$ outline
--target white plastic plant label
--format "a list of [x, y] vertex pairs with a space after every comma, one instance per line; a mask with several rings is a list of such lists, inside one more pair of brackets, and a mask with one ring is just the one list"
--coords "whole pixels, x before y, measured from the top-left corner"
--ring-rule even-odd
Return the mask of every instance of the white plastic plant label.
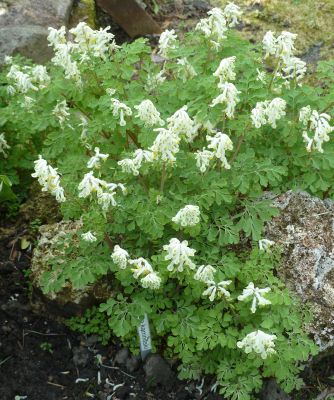
[[142, 360], [143, 360], [152, 352], [151, 337], [149, 323], [148, 318], [146, 313], [143, 320], [141, 323], [138, 328], [138, 332], [140, 340], [140, 347]]

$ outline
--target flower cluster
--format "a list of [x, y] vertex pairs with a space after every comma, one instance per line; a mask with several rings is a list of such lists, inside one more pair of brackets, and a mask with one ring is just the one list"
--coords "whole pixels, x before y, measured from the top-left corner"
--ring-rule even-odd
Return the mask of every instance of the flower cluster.
[[217, 269], [210, 265], [202, 265], [200, 266], [199, 266], [194, 276], [194, 279], [206, 283], [214, 280], [214, 275]]
[[39, 183], [42, 187], [42, 191], [46, 191], [50, 193], [55, 197], [58, 202], [62, 202], [66, 201], [64, 194], [64, 189], [60, 185], [60, 178], [58, 174], [56, 169], [47, 164], [47, 161], [43, 159], [41, 155], [39, 155], [39, 159], [34, 162], [35, 166], [34, 167], [35, 172], [32, 175], [32, 177], [37, 178]]
[[162, 128], [158, 128], [154, 130], [159, 132], [153, 144], [149, 150], [152, 151], [154, 160], [159, 160], [164, 162], [173, 163], [177, 160], [175, 156], [179, 151], [179, 146], [180, 140], [179, 136], [172, 131], [168, 129]]
[[164, 245], [163, 248], [167, 253], [165, 257], [165, 261], [170, 260], [169, 264], [166, 269], [171, 272], [173, 271], [175, 267], [178, 272], [182, 272], [186, 266], [191, 269], [195, 269], [195, 265], [190, 258], [194, 256], [196, 251], [188, 246], [188, 241], [185, 240], [181, 242], [176, 238], [172, 238], [168, 245]]
[[78, 188], [79, 190], [79, 198], [86, 198], [90, 196], [95, 193], [97, 196], [97, 201], [101, 206], [103, 211], [107, 211], [110, 205], [114, 206], [118, 205], [115, 198], [116, 194], [116, 189], [120, 188], [124, 194], [126, 190], [123, 184], [108, 183], [105, 181], [98, 178], [94, 177], [92, 170], [91, 172], [87, 173], [79, 184]]
[[222, 281], [218, 283], [214, 281], [208, 281], [206, 282], [208, 286], [206, 290], [201, 294], [204, 296], [208, 296], [210, 301], [213, 302], [216, 298], [219, 299], [223, 297], [229, 298], [230, 296], [230, 292], [229, 292], [224, 288], [227, 286], [231, 284], [232, 283], [231, 279], [226, 281]]
[[188, 227], [195, 226], [200, 220], [200, 210], [198, 206], [190, 205], [186, 205], [184, 208], [180, 209], [176, 215], [172, 219], [172, 221], [179, 225], [183, 227]]
[[[321, 153], [323, 153], [323, 149], [322, 147], [324, 142], [328, 142], [330, 139], [329, 135], [334, 129], [334, 127], [330, 126], [329, 123], [331, 119], [330, 115], [324, 113], [320, 113], [315, 110], [312, 110], [310, 106], [306, 106], [301, 109], [299, 116], [299, 121], [304, 125], [303, 138], [306, 144], [307, 144], [306, 148], [309, 153], [313, 150], [316, 150]], [[313, 131], [313, 136], [311, 139], [308, 133], [308, 130]]]
[[214, 137], [208, 136], [206, 138], [209, 143], [208, 146], [209, 149], [212, 149], [213, 154], [216, 158], [220, 160], [222, 164], [225, 169], [230, 169], [230, 165], [227, 161], [226, 156], [225, 154], [227, 150], [233, 150], [233, 144], [231, 140], [226, 134], [219, 132], [218, 131]]
[[122, 269], [125, 269], [127, 266], [127, 264], [129, 256], [128, 252], [120, 247], [119, 245], [115, 245], [111, 257], [114, 263]]
[[70, 115], [69, 108], [67, 105], [66, 100], [61, 100], [63, 101], [58, 101], [52, 112], [52, 113], [59, 121], [61, 127], [63, 127], [65, 123]]
[[125, 116], [130, 116], [132, 115], [132, 111], [130, 107], [129, 107], [125, 104], [121, 102], [117, 99], [115, 98], [111, 98], [111, 107], [114, 118], [115, 117], [119, 118], [120, 124], [120, 126], [124, 126], [126, 125]]
[[267, 252], [271, 252], [271, 248], [275, 245], [275, 242], [267, 239], [260, 239], [258, 245], [259, 243], [259, 247], [260, 251]]
[[96, 242], [97, 240], [96, 236], [90, 231], [86, 231], [88, 232], [82, 234], [81, 236], [83, 240], [91, 243]]
[[239, 7], [235, 4], [229, 3], [223, 11], [219, 8], [214, 8], [208, 12], [209, 17], [201, 20], [196, 26], [196, 30], [203, 32], [206, 37], [210, 40], [210, 42], [215, 49], [219, 50], [222, 45], [223, 40], [227, 38], [225, 34], [229, 27], [233, 27], [238, 23], [238, 19], [242, 13]]
[[147, 99], [148, 100], [143, 100], [140, 104], [134, 107], [138, 112], [139, 113], [135, 116], [137, 117], [142, 121], [144, 122], [145, 126], [164, 125], [164, 121], [160, 118], [160, 114], [159, 112], [151, 101]]
[[17, 93], [26, 94], [29, 90], [34, 90], [34, 91], [45, 88], [50, 82], [50, 78], [47, 72], [46, 67], [41, 65], [37, 65], [33, 67], [25, 66], [22, 71], [18, 65], [12, 64], [6, 78], [11, 79], [11, 81], [14, 86], [10, 86], [11, 94]]
[[[306, 63], [299, 58], [294, 56], [295, 49], [294, 45], [297, 35], [290, 32], [284, 31], [276, 38], [275, 35], [272, 31], [268, 31], [263, 38], [263, 47], [266, 53], [265, 57], [272, 56], [278, 59], [278, 64], [276, 70], [276, 74], [287, 81], [293, 79], [295, 79], [298, 84], [302, 80], [306, 72]], [[280, 67], [282, 70], [281, 74], [279, 71]]]
[[183, 82], [185, 82], [189, 79], [191, 79], [198, 75], [197, 74], [194, 68], [191, 64], [186, 57], [182, 57], [184, 58], [179, 58], [176, 63], [182, 67], [183, 67], [184, 74], [183, 74], [182, 78]]
[[142, 165], [143, 161], [149, 162], [153, 162], [153, 153], [150, 151], [139, 149], [138, 149], [133, 153], [133, 158], [129, 158], [118, 161], [118, 164], [121, 168], [123, 172], [132, 174], [136, 176], [139, 175], [139, 170]]
[[170, 30], [165, 30], [160, 36], [158, 45], [159, 49], [159, 54], [163, 57], [167, 58], [168, 56], [169, 51], [176, 48], [176, 44], [177, 36], [174, 29]]
[[263, 125], [267, 124], [271, 125], [271, 127], [275, 129], [277, 126], [276, 122], [284, 116], [286, 115], [285, 109], [286, 107], [286, 103], [284, 99], [279, 98], [275, 98], [271, 101], [267, 100], [262, 102], [257, 103], [255, 108], [252, 110], [251, 115], [252, 122], [255, 127], [259, 128]]
[[101, 166], [101, 160], [104, 161], [110, 156], [107, 154], [100, 153], [100, 149], [97, 147], [95, 147], [94, 152], [95, 150], [95, 155], [91, 157], [89, 161], [87, 163], [87, 168], [91, 169], [94, 168], [99, 169]]
[[257, 304], [260, 306], [264, 306], [272, 303], [267, 299], [262, 296], [267, 293], [271, 290], [269, 287], [261, 289], [256, 287], [255, 287], [253, 282], [250, 282], [246, 288], [244, 289], [242, 294], [238, 296], [238, 301], [243, 301], [249, 298], [249, 297], [252, 298], [251, 312], [254, 313], [256, 312]]
[[176, 136], [180, 138], [183, 137], [185, 138], [186, 142], [192, 142], [196, 136], [200, 124], [196, 124], [189, 116], [187, 112], [187, 106], [185, 105], [174, 113], [171, 117], [167, 118], [168, 125], [168, 129]]
[[269, 356], [276, 353], [275, 348], [274, 350], [275, 345], [274, 341], [277, 339], [276, 335], [271, 335], [267, 334], [260, 330], [258, 330], [248, 334], [242, 341], [237, 341], [237, 347], [244, 349], [246, 354], [254, 352], [260, 355], [262, 359], [266, 359]]

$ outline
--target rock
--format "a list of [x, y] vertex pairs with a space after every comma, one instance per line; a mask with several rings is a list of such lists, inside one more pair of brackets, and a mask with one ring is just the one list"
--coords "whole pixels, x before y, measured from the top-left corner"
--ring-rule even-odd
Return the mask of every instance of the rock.
[[126, 361], [125, 365], [128, 372], [131, 373], [135, 372], [139, 368], [141, 361], [141, 360], [140, 356], [137, 356], [131, 355]]
[[146, 377], [146, 380], [149, 385], [155, 385], [160, 384], [167, 388], [172, 386], [174, 382], [175, 378], [174, 374], [171, 369], [169, 365], [159, 354], [153, 354], [148, 356], [144, 365], [144, 369]]
[[121, 348], [116, 354], [114, 358], [114, 363], [120, 365], [125, 365], [127, 361], [128, 357], [129, 359], [130, 354], [129, 350], [126, 348]]
[[[47, 225], [42, 225], [39, 229], [40, 237], [33, 253], [31, 268], [31, 280], [44, 305], [54, 312], [64, 316], [69, 316], [84, 311], [86, 308], [102, 302], [109, 298], [112, 291], [107, 275], [94, 284], [85, 287], [81, 289], [73, 289], [71, 282], [65, 282], [61, 290], [57, 293], [51, 292], [42, 294], [42, 285], [41, 287], [43, 273], [51, 269], [50, 262], [56, 257], [58, 257], [59, 263], [63, 262], [65, 253], [64, 249], [69, 246], [79, 246], [80, 238], [76, 233], [82, 228], [82, 221], [68, 221]], [[70, 239], [66, 239], [66, 234], [71, 234], [72, 238], [69, 244]]]
[[99, 336], [97, 335], [92, 335], [90, 336], [89, 336], [84, 340], [82, 344], [87, 347], [92, 347], [99, 343]]
[[308, 327], [309, 332], [313, 335], [321, 350], [325, 350], [334, 344], [334, 242], [333, 238], [334, 232], [334, 202], [327, 200], [322, 200], [301, 191], [290, 191], [274, 199], [274, 205], [280, 209], [280, 214], [266, 225], [266, 237], [274, 241], [282, 247], [282, 261], [277, 273], [287, 286], [291, 290], [299, 297], [302, 302], [310, 304], [314, 315], [314, 320]]
[[48, 26], [57, 28], [63, 25], [67, 25], [72, 6], [73, 0], [36, 0], [32, 1], [28, 0], [6, 0], [5, 6], [1, 7], [2, 3], [0, 1], [0, 7], [1, 11], [0, 16], [0, 64], [2, 63], [5, 56], [20, 53], [32, 59], [38, 63], [42, 63], [49, 59], [52, 54], [51, 50], [47, 45], [46, 39]]
[[291, 400], [291, 397], [286, 394], [277, 384], [275, 380], [276, 379], [268, 379], [264, 384], [264, 385], [259, 395], [260, 400]]
[[85, 367], [88, 363], [91, 355], [88, 349], [84, 347], [74, 347], [72, 351], [73, 353], [73, 363], [74, 363], [76, 367], [80, 368], [81, 367]]

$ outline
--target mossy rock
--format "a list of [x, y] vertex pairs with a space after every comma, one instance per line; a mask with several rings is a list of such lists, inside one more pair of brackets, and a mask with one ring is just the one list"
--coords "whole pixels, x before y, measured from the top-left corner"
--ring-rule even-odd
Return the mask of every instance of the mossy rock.
[[79, 22], [83, 21], [87, 23], [91, 28], [95, 29], [97, 28], [96, 23], [96, 16], [95, 1], [93, 0], [79, 0], [74, 6], [71, 14], [69, 26], [72, 27], [76, 26]]

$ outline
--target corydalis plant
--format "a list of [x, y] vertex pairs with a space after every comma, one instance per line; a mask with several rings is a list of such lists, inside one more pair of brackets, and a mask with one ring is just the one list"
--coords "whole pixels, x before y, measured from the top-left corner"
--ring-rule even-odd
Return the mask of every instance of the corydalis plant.
[[[322, 194], [331, 195], [333, 144], [330, 138], [330, 104], [327, 97], [302, 84], [301, 74], [285, 74], [284, 70], [295, 56], [294, 34], [268, 37], [264, 49], [240, 40], [231, 29], [237, 22], [241, 10], [230, 3], [224, 10], [214, 9], [181, 42], [173, 31], [164, 32], [159, 43], [159, 64], [153, 61], [150, 48], [144, 39], [118, 47], [108, 30], [94, 31], [82, 24], [73, 30], [69, 40], [64, 29], [50, 31], [50, 42], [56, 54], [47, 68], [48, 83], [37, 89], [30, 87], [25, 94], [34, 98], [27, 113], [21, 95], [11, 90], [7, 113], [20, 122], [33, 111], [36, 118], [31, 127], [44, 126], [46, 141], [39, 162], [46, 166], [39, 178], [43, 188], [58, 196], [64, 218], [83, 221], [77, 231], [66, 236], [66, 252], [62, 260], [50, 259], [50, 269], [41, 277], [44, 291], [57, 292], [70, 283], [77, 290], [94, 283], [106, 275], [111, 286], [111, 296], [100, 308], [100, 312], [109, 314], [109, 328], [126, 343], [138, 350], [135, 332], [146, 312], [154, 334], [154, 347], [166, 348], [166, 355], [179, 356], [181, 378], [199, 378], [207, 373], [217, 375], [217, 384], [226, 398], [246, 400], [261, 387], [262, 377], [274, 376], [289, 391], [301, 384], [296, 375], [300, 369], [298, 361], [307, 359], [315, 348], [303, 333], [303, 317], [288, 293], [273, 273], [278, 251], [272, 240], [262, 238], [264, 223], [277, 213], [262, 191], [278, 192], [294, 185]], [[7, 84], [19, 89], [19, 84], [10, 73]], [[268, 72], [267, 63], [278, 65], [272, 73]], [[247, 242], [254, 245], [251, 251], [241, 245]]]

